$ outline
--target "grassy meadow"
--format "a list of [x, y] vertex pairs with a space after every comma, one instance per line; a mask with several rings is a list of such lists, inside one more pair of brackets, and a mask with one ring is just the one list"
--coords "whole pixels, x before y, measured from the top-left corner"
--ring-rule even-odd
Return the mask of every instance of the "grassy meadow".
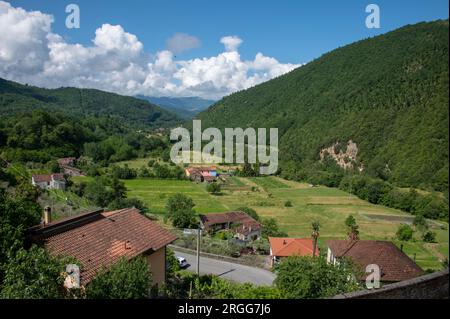
[[[346, 233], [344, 222], [347, 216], [351, 214], [355, 217], [360, 228], [360, 238], [366, 239], [393, 240], [399, 247], [403, 243], [404, 250], [411, 258], [415, 257], [418, 264], [425, 269], [441, 269], [441, 261], [449, 256], [449, 242], [448, 223], [430, 221], [431, 229], [436, 232], [438, 244], [429, 244], [421, 241], [419, 234], [415, 234], [414, 241], [401, 243], [394, 238], [399, 224], [412, 222], [411, 215], [401, 211], [369, 203], [338, 189], [319, 186], [313, 187], [307, 184], [289, 181], [276, 177], [259, 177], [251, 178], [233, 177], [228, 179], [221, 195], [215, 196], [206, 192], [205, 184], [182, 180], [160, 180], [140, 178], [124, 181], [128, 191], [128, 196], [141, 199], [149, 208], [154, 215], [163, 214], [167, 199], [175, 193], [182, 193], [194, 199], [197, 213], [223, 212], [246, 206], [255, 209], [260, 216], [275, 218], [282, 229], [291, 236], [298, 237], [310, 237], [310, 223], [315, 220], [319, 221], [321, 226], [319, 243], [320, 247], [324, 248], [328, 239], [346, 239]], [[292, 202], [292, 207], [284, 207], [287, 201]]]

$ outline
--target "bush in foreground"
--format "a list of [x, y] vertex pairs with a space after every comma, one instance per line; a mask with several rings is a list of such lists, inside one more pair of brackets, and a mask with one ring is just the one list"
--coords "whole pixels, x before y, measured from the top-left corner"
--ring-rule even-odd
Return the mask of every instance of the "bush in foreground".
[[281, 294], [284, 298], [295, 299], [305, 299], [330, 297], [342, 293], [353, 291], [359, 288], [358, 282], [354, 279], [353, 268], [349, 263], [343, 262], [338, 265], [329, 264], [324, 258], [318, 257], [317, 258], [293, 256], [285, 259], [276, 267], [277, 275], [275, 282], [276, 287], [280, 290]]
[[151, 274], [147, 260], [143, 257], [139, 257], [130, 261], [123, 259], [113, 266], [107, 269], [103, 269], [86, 287], [86, 297], [92, 299], [141, 299], [148, 298], [150, 294], [150, 290], [152, 283]]

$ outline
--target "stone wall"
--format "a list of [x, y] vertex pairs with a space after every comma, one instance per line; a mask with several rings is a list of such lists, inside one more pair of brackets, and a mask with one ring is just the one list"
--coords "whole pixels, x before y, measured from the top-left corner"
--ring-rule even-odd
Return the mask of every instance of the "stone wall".
[[332, 298], [335, 299], [449, 299], [449, 268], [445, 270], [437, 272], [401, 282], [387, 285], [378, 289], [361, 291], [345, 294], [341, 294]]

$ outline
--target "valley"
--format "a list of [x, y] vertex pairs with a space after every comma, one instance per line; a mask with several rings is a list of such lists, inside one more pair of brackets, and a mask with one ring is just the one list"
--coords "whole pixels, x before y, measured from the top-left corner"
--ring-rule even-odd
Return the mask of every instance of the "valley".
[[[49, 61], [42, 64], [46, 76], [74, 66], [69, 54], [64, 59], [57, 53], [73, 47], [88, 63], [75, 64], [75, 77], [66, 83], [74, 87], [57, 86], [57, 77], [46, 88], [27, 84], [44, 82], [37, 72], [28, 83], [26, 75], [18, 78], [18, 64], [5, 65], [0, 48], [0, 298], [119, 299], [123, 298], [188, 299], [237, 299], [328, 298], [354, 292], [377, 293], [367, 281], [373, 276], [377, 288], [406, 283], [414, 287], [448, 276], [449, 244], [449, 174], [448, 19], [408, 24], [387, 33], [378, 33], [316, 57], [305, 64], [281, 62], [258, 51], [253, 62], [245, 50], [237, 51], [244, 40], [234, 35], [219, 38], [226, 51], [212, 57], [184, 59], [184, 48], [172, 43], [183, 39], [191, 49], [201, 50], [201, 40], [187, 34], [177, 34], [167, 41], [165, 49], [148, 55], [139, 39], [118, 25], [102, 24], [89, 46], [68, 43], [64, 37], [47, 33]], [[29, 13], [0, 0], [0, 18], [12, 12]], [[424, 285], [439, 297], [442, 289]], [[103, 90], [84, 88], [85, 82]], [[98, 64], [90, 76], [90, 63]]]
[[[350, 214], [354, 216], [360, 227], [361, 239], [392, 240], [399, 246], [403, 245], [405, 251], [411, 258], [415, 257], [418, 264], [425, 269], [440, 269], [443, 255], [447, 259], [449, 255], [449, 244], [448, 223], [437, 221], [433, 222], [431, 228], [437, 235], [437, 244], [426, 244], [417, 236], [412, 242], [401, 242], [396, 239], [396, 232], [400, 224], [412, 222], [411, 215], [399, 210], [372, 204], [346, 192], [336, 189], [323, 186], [312, 187], [308, 184], [285, 180], [277, 177], [257, 177], [251, 178], [233, 177], [233, 185], [224, 187], [221, 195], [216, 196], [208, 193], [205, 189], [205, 185], [185, 180], [163, 180], [139, 178], [130, 180], [124, 180], [128, 196], [137, 198], [143, 201], [148, 208], [148, 214], [155, 217], [166, 227], [171, 227], [169, 223], [164, 223], [165, 206], [169, 197], [177, 193], [181, 193], [194, 199], [196, 213], [214, 213], [231, 211], [244, 206], [253, 208], [260, 216], [275, 218], [281, 229], [293, 237], [310, 237], [310, 223], [317, 220], [322, 225], [319, 240], [320, 247], [325, 248], [325, 242], [329, 239], [346, 239], [344, 221]], [[286, 200], [292, 202], [292, 207], [285, 207]], [[76, 177], [74, 181], [82, 181], [87, 179], [82, 177]], [[252, 191], [252, 186], [257, 188]]]

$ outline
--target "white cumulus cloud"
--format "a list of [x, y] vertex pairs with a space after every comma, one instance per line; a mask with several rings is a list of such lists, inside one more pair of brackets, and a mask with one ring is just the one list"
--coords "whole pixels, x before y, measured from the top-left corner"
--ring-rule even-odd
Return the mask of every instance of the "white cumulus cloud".
[[220, 39], [220, 42], [225, 45], [225, 49], [230, 52], [237, 51], [238, 47], [242, 44], [243, 40], [236, 36], [225, 36]]
[[142, 43], [139, 41], [135, 35], [125, 32], [123, 28], [119, 25], [114, 26], [109, 24], [103, 24], [102, 27], [96, 30], [95, 35], [96, 35], [93, 41], [96, 46], [100, 48], [103, 48], [108, 51], [115, 51], [120, 52], [127, 55], [134, 56], [138, 55], [142, 51], [143, 47]]
[[119, 25], [104, 24], [96, 30], [92, 45], [70, 44], [59, 35], [52, 32], [53, 17], [38, 11], [27, 11], [21, 8], [17, 8], [4, 1], [0, 1], [0, 77], [15, 81], [51, 88], [64, 86], [87, 87], [110, 91], [128, 95], [169, 96], [197, 96], [215, 99], [239, 90], [245, 89], [286, 73], [301, 65], [298, 64], [283, 64], [274, 58], [258, 53], [253, 60], [243, 60], [238, 51], [239, 46], [244, 42], [238, 36], [224, 36], [220, 40], [226, 49], [215, 56], [183, 60], [175, 59], [175, 54], [200, 46], [200, 40], [187, 34], [176, 34], [167, 41], [167, 49], [151, 54], [144, 52], [144, 46], [137, 36], [127, 32]]
[[46, 60], [48, 60], [49, 51], [48, 44], [48, 37], [50, 33], [51, 24], [53, 21], [53, 17], [37, 11], [28, 12], [20, 8], [15, 8], [6, 2], [0, 1], [0, 72], [19, 75], [23, 72], [35, 73], [41, 71]]

